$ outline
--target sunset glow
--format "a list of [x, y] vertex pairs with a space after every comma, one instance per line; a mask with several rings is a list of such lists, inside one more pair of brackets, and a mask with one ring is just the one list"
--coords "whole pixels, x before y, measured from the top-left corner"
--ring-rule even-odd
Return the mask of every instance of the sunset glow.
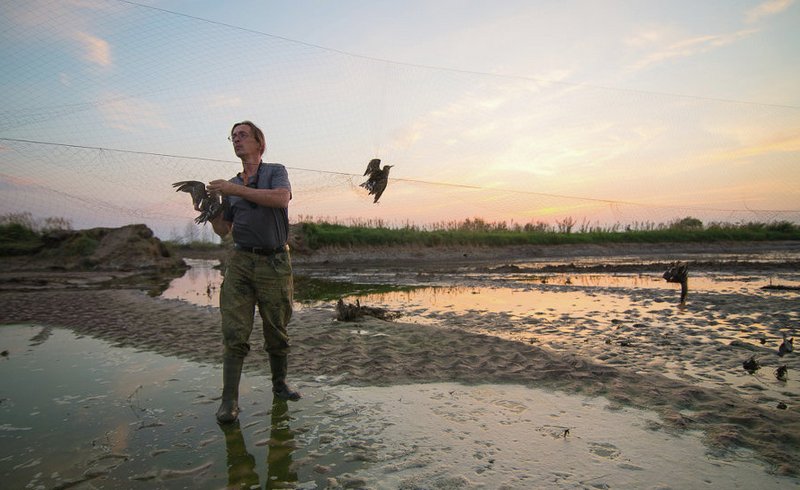
[[[577, 1], [557, 2], [301, 2], [72, 1], [40, 0], [0, 5], [3, 59], [0, 131], [0, 185], [5, 212], [66, 217], [78, 228], [144, 222], [165, 238], [183, 231], [194, 215], [187, 198], [171, 191], [172, 181], [229, 178], [241, 168], [225, 138], [232, 122], [250, 118], [264, 129], [268, 142], [265, 160], [287, 165], [294, 189], [289, 216], [421, 225], [476, 218], [519, 223], [554, 222], [566, 218], [599, 224], [665, 222], [691, 215], [705, 221], [800, 221], [800, 62], [796, 62], [800, 39], [800, 5], [790, 0], [637, 3]], [[393, 166], [387, 191], [376, 205], [358, 184], [371, 157]]]

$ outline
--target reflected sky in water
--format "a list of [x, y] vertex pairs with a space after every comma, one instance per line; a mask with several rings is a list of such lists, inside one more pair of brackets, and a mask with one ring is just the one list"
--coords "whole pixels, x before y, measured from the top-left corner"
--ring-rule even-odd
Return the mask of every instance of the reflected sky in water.
[[[637, 290], [662, 292], [666, 301], [678, 298], [680, 288], [679, 284], [667, 284], [658, 272], [635, 274], [611, 273], [607, 274], [587, 273], [523, 273], [461, 272], [430, 275], [383, 270], [338, 270], [333, 268], [315, 267], [305, 271], [309, 277], [355, 283], [413, 285], [415, 290], [362, 295], [362, 303], [402, 311], [406, 314], [404, 321], [427, 323], [431, 321], [424, 315], [415, 315], [414, 311], [423, 312], [445, 310], [450, 313], [465, 313], [479, 311], [508, 313], [512, 315], [528, 315], [543, 311], [590, 311], [611, 297], [613, 306], [624, 309], [632, 305], [622, 298]], [[178, 299], [202, 306], [218, 306], [222, 274], [216, 267], [218, 261], [186, 259], [191, 268], [181, 277], [173, 280], [162, 296], [169, 299]], [[722, 293], [751, 293], [772, 283], [795, 286], [800, 285], [800, 276], [796, 273], [784, 273], [772, 276], [723, 273], [711, 274], [703, 273], [689, 276], [690, 296], [693, 291], [710, 291]], [[298, 309], [303, 307], [303, 302], [295, 302]], [[347, 299], [354, 302], [355, 296]]]
[[[0, 343], [4, 352], [0, 365], [0, 473], [3, 488], [66, 488], [87, 484], [77, 488], [170, 488], [219, 489], [231, 484], [265, 485], [268, 480], [277, 487], [300, 482], [324, 484], [326, 477], [359, 468], [360, 462], [343, 461], [341, 447], [349, 438], [332, 427], [331, 397], [313, 385], [298, 383], [306, 398], [290, 407], [283, 401], [273, 402], [267, 377], [244, 373], [241, 385], [242, 414], [239, 423], [221, 428], [214, 419], [221, 382], [220, 368], [115, 346], [104, 341], [75, 335], [69, 330], [36, 326], [11, 325], [0, 328]], [[327, 446], [324, 454], [309, 456], [309, 449]], [[318, 438], [327, 434], [325, 445]], [[320, 473], [313, 468], [331, 468]]]

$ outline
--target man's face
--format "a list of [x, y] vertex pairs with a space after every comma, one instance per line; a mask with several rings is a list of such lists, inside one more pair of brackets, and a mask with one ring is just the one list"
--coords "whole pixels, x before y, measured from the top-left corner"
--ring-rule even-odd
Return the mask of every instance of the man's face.
[[256, 139], [252, 129], [247, 125], [237, 125], [232, 132], [231, 137], [235, 154], [240, 158], [256, 156], [260, 156], [261, 152], [259, 143]]

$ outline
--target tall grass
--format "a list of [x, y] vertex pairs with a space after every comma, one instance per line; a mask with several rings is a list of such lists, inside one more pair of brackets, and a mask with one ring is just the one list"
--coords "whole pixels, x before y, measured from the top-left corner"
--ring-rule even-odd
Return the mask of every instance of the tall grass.
[[410, 224], [393, 228], [381, 223], [372, 222], [344, 224], [330, 222], [326, 220], [311, 221], [306, 217], [300, 224], [304, 244], [312, 249], [328, 246], [383, 246], [406, 245], [431, 246], [462, 246], [466, 245], [487, 246], [612, 243], [705, 242], [734, 241], [800, 240], [800, 226], [785, 221], [766, 223], [711, 223], [705, 226], [699, 219], [688, 217], [664, 224], [638, 223], [631, 225], [593, 226], [583, 223], [576, 229], [577, 221], [568, 218], [553, 225], [541, 222], [531, 223], [523, 225], [503, 222], [490, 223], [478, 218], [457, 222], [441, 223], [424, 229]]
[[[602, 226], [567, 218], [553, 224], [534, 222], [525, 224], [501, 222], [489, 222], [479, 218], [448, 222], [421, 227], [409, 222], [393, 227], [381, 220], [352, 220], [347, 224], [301, 216], [300, 222], [293, 226], [293, 235], [298, 235], [303, 248], [316, 249], [327, 246], [349, 247], [366, 246], [492, 246], [574, 244], [749, 241], [786, 240], [800, 240], [800, 226], [787, 221], [704, 224], [696, 218], [688, 217], [662, 224], [648, 222]], [[0, 216], [0, 256], [33, 254], [42, 249], [49, 234], [70, 228], [69, 222], [62, 218], [34, 219], [27, 213]], [[222, 244], [187, 239], [165, 241], [170, 250], [212, 250], [230, 245], [228, 236]]]

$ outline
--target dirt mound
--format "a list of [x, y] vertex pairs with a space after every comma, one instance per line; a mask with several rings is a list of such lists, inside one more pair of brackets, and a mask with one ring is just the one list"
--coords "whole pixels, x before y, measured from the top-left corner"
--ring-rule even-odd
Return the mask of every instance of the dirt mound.
[[59, 230], [45, 234], [42, 238], [44, 246], [38, 254], [26, 256], [21, 268], [25, 268], [76, 271], [164, 271], [178, 269], [185, 269], [186, 265], [182, 258], [173, 256], [165, 246], [145, 224], [136, 224], [115, 228], [95, 228], [84, 230]]

